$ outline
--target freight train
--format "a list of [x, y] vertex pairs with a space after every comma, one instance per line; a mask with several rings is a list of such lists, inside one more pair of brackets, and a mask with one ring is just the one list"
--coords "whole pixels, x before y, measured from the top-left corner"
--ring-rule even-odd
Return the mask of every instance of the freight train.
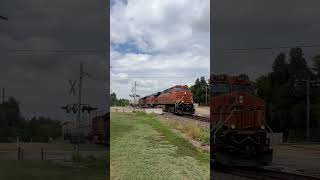
[[76, 122], [71, 121], [63, 123], [62, 128], [64, 140], [68, 140], [72, 143], [84, 143], [88, 142], [98, 144], [109, 145], [109, 135], [110, 127], [109, 125], [110, 113], [105, 113], [107, 114], [95, 116], [92, 118], [88, 120], [83, 120], [78, 127], [75, 128], [74, 123]]
[[187, 85], [177, 85], [172, 87], [161, 92], [159, 92], [143, 97], [139, 99], [139, 106], [143, 108], [150, 107], [162, 107], [164, 112], [170, 112], [178, 114], [194, 114], [195, 110], [193, 104], [193, 95]]
[[265, 116], [266, 110], [266, 103], [254, 94], [255, 89], [254, 84], [245, 76], [211, 75], [210, 80], [210, 89], [211, 93], [210, 106], [210, 116], [212, 129], [211, 134], [211, 148], [213, 166], [218, 164], [236, 166], [262, 166], [271, 162], [272, 160], [273, 151], [270, 144], [270, 139], [267, 138], [267, 129], [268, 127]]

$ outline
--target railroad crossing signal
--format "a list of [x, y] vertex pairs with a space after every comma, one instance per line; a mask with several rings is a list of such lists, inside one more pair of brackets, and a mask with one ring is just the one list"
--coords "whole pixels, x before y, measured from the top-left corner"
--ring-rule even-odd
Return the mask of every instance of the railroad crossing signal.
[[8, 18], [9, 17], [5, 16], [0, 15], [0, 19], [4, 20], [8, 20]]
[[75, 80], [69, 80], [69, 83], [71, 87], [69, 93], [71, 95], [75, 96], [76, 94], [75, 90], [75, 86], [77, 81]]
[[88, 111], [86, 112], [90, 113], [92, 111], [96, 110], [99, 108], [94, 108], [88, 105], [87, 106], [83, 106], [82, 108], [82, 112]]
[[[78, 105], [74, 103], [75, 104], [67, 104], [66, 106], [62, 106], [61, 109], [66, 110], [66, 113], [70, 113], [72, 111], [75, 115], [78, 111]], [[88, 105], [81, 104], [82, 107], [81, 110], [83, 113], [86, 111], [89, 113], [92, 111], [94, 111], [98, 109], [99, 108], [90, 107], [92, 106]]]

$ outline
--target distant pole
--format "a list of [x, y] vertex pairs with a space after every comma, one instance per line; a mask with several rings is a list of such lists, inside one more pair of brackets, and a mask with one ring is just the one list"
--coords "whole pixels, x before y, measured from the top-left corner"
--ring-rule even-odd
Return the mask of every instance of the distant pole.
[[78, 140], [80, 140], [80, 129], [81, 113], [81, 108], [82, 92], [82, 80], [84, 75], [83, 68], [83, 62], [80, 62], [80, 68], [79, 79], [78, 96], [78, 102], [77, 106], [78, 108], [77, 115], [76, 132], [77, 133], [76, 137], [77, 139], [75, 144], [74, 145], [75, 154], [77, 157], [78, 159]]
[[5, 88], [3, 88], [3, 89], [2, 93], [3, 91], [2, 96], [2, 104], [4, 104], [5, 100]]
[[136, 92], [136, 88], [137, 84], [135, 80], [133, 90], [133, 109], [135, 109], [136, 103], [136, 99], [137, 95]]
[[307, 82], [307, 105], [306, 120], [306, 141], [309, 141], [310, 139], [310, 132], [309, 134], [310, 128], [309, 130], [310, 126], [309, 124], [310, 118], [310, 76], [308, 76], [308, 78], [306, 82]]
[[78, 109], [77, 113], [78, 111], [77, 116], [77, 127], [81, 126], [80, 125], [81, 117], [81, 109], [82, 93], [82, 81], [84, 72], [83, 71], [83, 62], [80, 62], [80, 69], [79, 80], [78, 95]]
[[207, 91], [207, 87], [205, 88], [206, 90], [206, 105], [208, 105], [208, 98]]
[[134, 105], [136, 102], [136, 82], [135, 80], [134, 89]]

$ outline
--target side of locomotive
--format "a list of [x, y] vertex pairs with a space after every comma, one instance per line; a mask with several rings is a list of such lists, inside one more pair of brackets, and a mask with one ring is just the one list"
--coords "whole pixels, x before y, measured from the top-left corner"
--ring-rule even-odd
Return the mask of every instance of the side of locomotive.
[[194, 114], [195, 110], [193, 104], [193, 95], [188, 86], [177, 85], [168, 89], [167, 89], [160, 94], [158, 98], [158, 104], [162, 105], [164, 107], [164, 111], [170, 112], [178, 114]]
[[156, 93], [139, 99], [139, 106], [142, 107], [162, 107], [165, 112], [170, 112], [178, 114], [192, 114], [196, 111], [195, 110], [193, 106], [193, 97], [192, 93], [186, 85], [177, 85], [172, 87], [161, 92]]
[[265, 119], [266, 105], [264, 101], [253, 94], [254, 90], [253, 85], [249, 80], [234, 76], [228, 76], [224, 75], [216, 76], [212, 75], [210, 79], [211, 92], [210, 115], [213, 130], [211, 136], [212, 142], [213, 162], [218, 163], [236, 166], [259, 166], [271, 162], [273, 151], [270, 145], [270, 141], [267, 137], [266, 129], [267, 125]]

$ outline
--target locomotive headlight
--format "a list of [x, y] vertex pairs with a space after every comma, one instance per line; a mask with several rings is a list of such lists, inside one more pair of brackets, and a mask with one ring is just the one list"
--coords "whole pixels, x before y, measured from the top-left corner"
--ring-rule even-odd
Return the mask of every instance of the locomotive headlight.
[[231, 124], [231, 129], [235, 129], [236, 128], [235, 124]]
[[244, 98], [241, 94], [239, 97], [239, 103], [243, 103], [243, 100]]

